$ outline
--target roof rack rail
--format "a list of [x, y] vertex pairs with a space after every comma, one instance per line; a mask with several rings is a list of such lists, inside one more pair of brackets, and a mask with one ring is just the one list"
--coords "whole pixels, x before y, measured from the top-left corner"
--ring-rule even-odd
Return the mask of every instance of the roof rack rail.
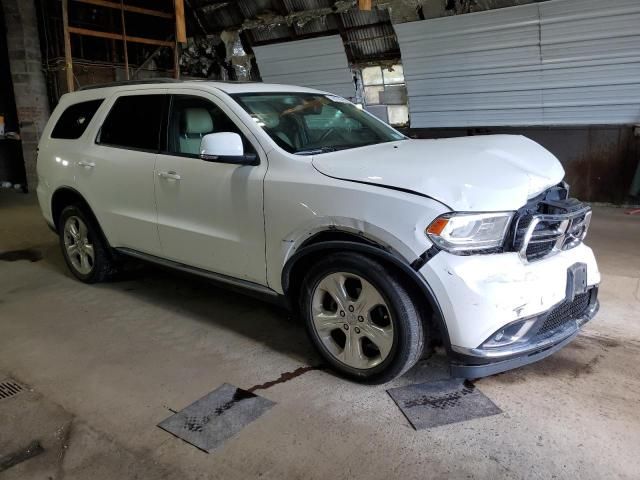
[[178, 79], [160, 77], [160, 78], [149, 79], [143, 80], [136, 80], [120, 81], [102, 84], [89, 85], [81, 87], [79, 90], [80, 91], [120, 86], [135, 85], [156, 84], [171, 83], [180, 83], [183, 81]]

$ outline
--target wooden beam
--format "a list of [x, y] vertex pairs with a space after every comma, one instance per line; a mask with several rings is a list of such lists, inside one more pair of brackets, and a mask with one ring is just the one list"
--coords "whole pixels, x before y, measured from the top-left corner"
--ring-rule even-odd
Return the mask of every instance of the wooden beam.
[[[118, 33], [105, 32], [76, 27], [69, 27], [68, 29], [69, 33], [116, 40], [123, 41], [123, 35]], [[168, 47], [173, 47], [174, 43], [170, 41], [166, 41], [126, 35], [126, 39], [128, 42], [145, 44]]]
[[[126, 12], [136, 13], [153, 16], [170, 19], [174, 18], [173, 14], [156, 10], [127, 5], [122, 6]], [[111, 8], [121, 10], [121, 4], [117, 2], [114, 2], [106, 0], [74, 0], [79, 3], [83, 3], [107, 8]]]
[[359, 8], [360, 10], [369, 11], [372, 9], [372, 0], [359, 0]]
[[68, 0], [62, 0], [63, 31], [64, 39], [65, 68], [66, 74], [66, 80], [68, 92], [74, 92], [74, 82], [73, 67], [71, 47], [70, 36], [70, 30], [68, 20]]
[[181, 75], [179, 62], [180, 52], [180, 46], [176, 41], [173, 50], [174, 72], [174, 78], [176, 79], [180, 79], [180, 75]]
[[175, 8], [176, 34], [175, 38], [177, 43], [187, 43], [186, 26], [185, 19], [184, 0], [174, 0]]

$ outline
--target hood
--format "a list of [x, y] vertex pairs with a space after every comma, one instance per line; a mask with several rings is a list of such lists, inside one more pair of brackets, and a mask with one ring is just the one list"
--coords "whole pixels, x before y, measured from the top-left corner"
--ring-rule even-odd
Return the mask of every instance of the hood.
[[318, 171], [330, 177], [411, 191], [438, 200], [456, 211], [493, 211], [516, 210], [524, 205], [528, 199], [561, 182], [565, 173], [558, 160], [548, 151], [538, 144], [523, 136], [505, 135], [489, 135], [432, 140], [408, 140], [372, 145], [356, 149], [343, 150], [314, 156], [312, 163]]

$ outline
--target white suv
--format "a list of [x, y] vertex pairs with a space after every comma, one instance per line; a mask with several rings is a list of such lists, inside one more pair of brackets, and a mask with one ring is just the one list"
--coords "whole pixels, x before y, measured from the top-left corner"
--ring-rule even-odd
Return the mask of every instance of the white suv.
[[348, 101], [328, 93], [295, 86], [232, 83], [155, 81], [129, 83], [88, 89], [62, 97], [42, 136], [38, 158], [38, 197], [44, 217], [59, 234], [63, 254], [72, 273], [87, 284], [109, 279], [123, 256], [131, 256], [194, 273], [277, 300], [282, 300], [299, 312], [317, 349], [331, 366], [353, 379], [381, 383], [402, 374], [420, 358], [425, 345], [440, 341], [446, 349], [454, 377], [478, 378], [542, 359], [570, 341], [598, 309], [597, 288], [600, 278], [592, 250], [583, 243], [592, 213], [589, 207], [569, 197], [562, 167], [553, 155], [525, 137], [500, 135], [434, 140], [411, 140]]

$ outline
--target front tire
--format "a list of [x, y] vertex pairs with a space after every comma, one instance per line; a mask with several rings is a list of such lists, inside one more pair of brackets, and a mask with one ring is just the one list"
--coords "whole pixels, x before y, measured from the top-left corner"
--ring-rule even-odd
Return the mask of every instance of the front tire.
[[300, 307], [310, 338], [326, 361], [336, 370], [347, 377], [366, 383], [384, 383], [401, 375], [417, 362], [423, 351], [425, 340], [422, 320], [409, 294], [395, 275], [378, 262], [360, 254], [341, 252], [328, 255], [316, 263], [304, 277], [300, 299]]
[[60, 244], [65, 262], [72, 273], [76, 278], [85, 283], [95, 283], [110, 280], [115, 272], [114, 264], [107, 246], [100, 233], [99, 228], [93, 219], [80, 207], [73, 204], [63, 209], [58, 222]]

